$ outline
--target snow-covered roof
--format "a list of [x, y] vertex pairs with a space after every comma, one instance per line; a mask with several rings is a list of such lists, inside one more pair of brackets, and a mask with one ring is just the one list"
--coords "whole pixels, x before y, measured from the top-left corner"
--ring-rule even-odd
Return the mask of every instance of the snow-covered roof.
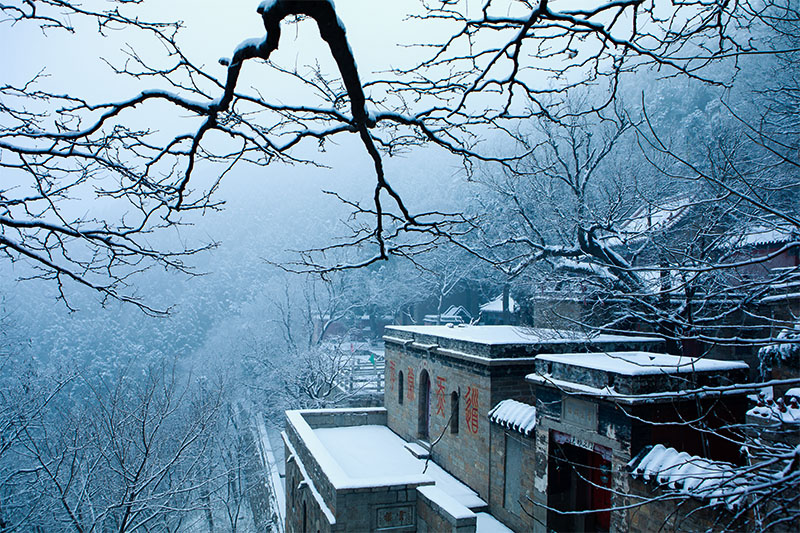
[[778, 224], [774, 225], [755, 225], [748, 228], [738, 235], [734, 236], [731, 240], [731, 244], [738, 247], [753, 246], [761, 246], [773, 244], [782, 244], [798, 238], [798, 233], [790, 226], [783, 224]]
[[556, 378], [549, 374], [540, 375], [535, 373], [526, 375], [526, 381], [533, 384], [554, 387], [568, 394], [583, 395], [605, 400], [610, 400], [616, 403], [632, 405], [682, 401], [687, 399], [706, 398], [710, 397], [717, 398], [730, 395], [740, 395], [748, 390], [727, 386], [720, 387], [702, 386], [694, 389], [666, 390], [644, 393], [627, 393], [618, 391], [615, 387], [607, 385], [595, 386], [564, 379]]
[[650, 233], [657, 231], [664, 231], [676, 224], [683, 216], [692, 202], [691, 196], [678, 196], [658, 203], [660, 204], [650, 203], [638, 208], [631, 216], [622, 220], [617, 230], [617, 234], [606, 237], [606, 242], [613, 247], [621, 244], [635, 242], [644, 238]]
[[[503, 313], [503, 299], [502, 294], [495, 298], [481, 305], [480, 306], [480, 312]], [[511, 313], [515, 313], [519, 311], [519, 306], [512, 297], [508, 297], [508, 307]]]
[[605, 353], [579, 353], [557, 354], [544, 354], [535, 356], [537, 360], [553, 362], [593, 369], [617, 374], [633, 376], [640, 375], [687, 373], [694, 372], [713, 372], [727, 370], [741, 369], [745, 370], [749, 368], [747, 364], [742, 361], [727, 361], [703, 358], [695, 358], [648, 352], [609, 352]]
[[800, 424], [800, 408], [790, 406], [790, 405], [779, 406], [778, 404], [772, 403], [768, 405], [757, 406], [747, 411], [747, 415], [752, 416], [771, 421], [794, 424]]
[[709, 498], [712, 504], [724, 503], [730, 508], [737, 506], [748, 494], [746, 487], [750, 482], [747, 476], [738, 470], [736, 466], [730, 463], [709, 460], [657, 444], [651, 447], [646, 448], [631, 461], [628, 466], [633, 476], [642, 478], [646, 481], [653, 481], [686, 495], [701, 498]]
[[691, 205], [692, 199], [687, 196], [678, 196], [660, 203], [660, 205], [652, 204], [645, 205], [636, 210], [633, 215], [624, 221], [620, 227], [620, 232], [631, 236], [641, 234], [649, 231], [666, 229], [676, 223], [680, 218], [688, 206]]
[[519, 432], [526, 436], [531, 435], [535, 429], [536, 417], [536, 411], [535, 407], [528, 404], [511, 399], [500, 401], [488, 414], [490, 420], [505, 427]]
[[[552, 262], [554, 269], [558, 270], [584, 274], [588, 276], [594, 276], [605, 279], [615, 279], [615, 277], [607, 267], [599, 264], [589, 258], [585, 258], [581, 260], [559, 257], [561, 258], [555, 258]], [[615, 237], [616, 241], [609, 244], [619, 244], [619, 240]], [[575, 290], [573, 288], [568, 290]]]
[[530, 345], [574, 343], [609, 344], [613, 343], [654, 342], [662, 342], [658, 338], [640, 336], [628, 336], [600, 334], [596, 335], [573, 331], [548, 329], [503, 325], [461, 325], [457, 326], [387, 326], [388, 335], [383, 338], [392, 340], [391, 332], [402, 332], [439, 337], [460, 341], [489, 345]]
[[429, 324], [446, 323], [461, 324], [472, 318], [471, 314], [462, 306], [452, 305], [440, 315], [438, 314], [428, 314], [424, 316], [424, 323]]

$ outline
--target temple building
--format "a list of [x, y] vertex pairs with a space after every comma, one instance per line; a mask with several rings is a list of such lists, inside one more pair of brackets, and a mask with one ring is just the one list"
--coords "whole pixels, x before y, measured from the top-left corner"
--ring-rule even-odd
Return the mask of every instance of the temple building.
[[[385, 329], [385, 383], [383, 408], [288, 411], [284, 439], [286, 451], [286, 531], [420, 531], [650, 531], [654, 519], [670, 522], [675, 506], [630, 504], [653, 493], [640, 465], [653, 465], [654, 458], [702, 456], [726, 464], [738, 461], [737, 450], [725, 439], [724, 426], [743, 421], [747, 398], [731, 385], [746, 380], [747, 364], [664, 355], [660, 339], [499, 326], [390, 326]], [[700, 419], [709, 431], [699, 432], [685, 422]], [[701, 526], [708, 513], [697, 512], [690, 518]]]

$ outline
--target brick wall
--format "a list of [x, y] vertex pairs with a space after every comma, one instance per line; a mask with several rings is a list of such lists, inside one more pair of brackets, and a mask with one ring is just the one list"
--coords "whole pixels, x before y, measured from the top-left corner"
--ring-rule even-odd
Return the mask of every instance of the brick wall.
[[[386, 381], [385, 404], [388, 414], [388, 426], [406, 440], [413, 442], [419, 438], [418, 427], [420, 388], [420, 377], [423, 370], [428, 372], [431, 387], [430, 408], [429, 441], [433, 441], [443, 434], [442, 438], [435, 446], [432, 454], [435, 461], [453, 475], [477, 491], [486, 500], [488, 492], [489, 423], [486, 416], [491, 407], [490, 377], [436, 358], [423, 351], [399, 348], [387, 343], [386, 352]], [[457, 417], [458, 433], [452, 433], [448, 424], [451, 414], [451, 396], [454, 391], [458, 396], [458, 409], [454, 416]], [[404, 378], [403, 404], [398, 401], [399, 374], [402, 370]]]
[[[386, 425], [386, 409], [327, 410], [288, 412], [285, 434], [286, 458], [286, 532], [290, 533], [354, 531], [352, 532], [390, 530], [395, 533], [413, 533], [417, 527], [416, 513], [417, 483], [401, 483], [376, 486], [354, 486], [348, 483], [335, 486], [326, 474], [316, 456], [312, 454], [301, 435], [304, 431], [327, 427], [345, 427], [361, 425]], [[334, 517], [330, 520], [326, 512]]]
[[330, 511], [335, 514], [336, 497], [335, 490], [319, 468], [319, 466], [296, 435], [290, 438], [291, 425], [287, 424], [287, 437], [285, 441], [286, 473], [285, 483], [286, 497], [286, 518], [285, 523], [286, 533], [305, 533], [309, 531], [341, 531], [341, 524], [331, 524], [322, 509], [320, 501], [312, 492], [312, 485]]
[[[649, 500], [646, 504], [634, 507], [628, 513], [629, 533], [647, 533], [658, 530], [666, 532], [677, 531], [716, 531], [727, 530], [740, 531], [748, 529], [743, 521], [735, 522], [732, 528], [725, 527], [732, 516], [726, 514], [721, 506], [711, 507], [708, 502], [687, 497], [685, 500], [676, 500], [671, 498], [659, 499], [663, 495], [660, 490], [637, 479], [630, 479], [630, 494]], [[642, 498], [631, 498], [631, 503], [640, 502]]]
[[[421, 490], [418, 491], [417, 500], [418, 533], [475, 533], [476, 529], [477, 519], [473, 513], [469, 512], [456, 516], [450, 513], [447, 505], [443, 505], [431, 497], [430, 494]], [[468, 511], [465, 507], [462, 511]], [[464, 507], [462, 506], [456, 505], [456, 507]], [[434, 492], [439, 489], [434, 489]]]
[[286, 471], [287, 504], [286, 523], [286, 533], [316, 532], [325, 533], [336, 530], [325, 517], [317, 501], [312, 494], [309, 486], [303, 482], [303, 477], [295, 461], [291, 461], [287, 464]]
[[568, 403], [577, 401], [587, 406], [596, 402], [590, 402], [563, 395], [560, 391], [550, 387], [536, 387], [537, 426], [535, 433], [535, 452], [533, 458], [535, 469], [531, 485], [534, 489], [530, 496], [539, 504], [531, 510], [537, 519], [532, 522], [532, 531], [546, 531], [545, 525], [548, 520], [548, 514], [545, 508], [549, 503], [547, 490], [549, 461], [552, 451], [550, 447], [550, 438], [553, 431], [565, 434], [581, 442], [580, 447], [601, 446], [611, 451], [611, 506], [621, 509], [611, 512], [610, 521], [611, 531], [623, 533], [628, 531], [628, 515], [624, 508], [627, 502], [624, 495], [628, 493], [629, 477], [625, 468], [631, 457], [630, 441], [631, 429], [631, 418], [621, 415], [618, 407], [611, 405], [597, 405], [596, 414], [591, 424], [581, 426], [572, 421], [563, 419], [563, 411]]
[[337, 525], [342, 524], [342, 531], [350, 531], [354, 532], [390, 530], [394, 533], [410, 533], [417, 530], [417, 495], [416, 486], [406, 485], [393, 485], [376, 487], [353, 489], [337, 492]]
[[[517, 432], [505, 429], [497, 424], [491, 424], [490, 495], [489, 502], [491, 514], [516, 531], [533, 531], [534, 527], [533, 515], [534, 511], [533, 499], [536, 468], [536, 458], [535, 441], [533, 437], [526, 437]], [[522, 444], [522, 462], [520, 476], [520, 483], [521, 487], [519, 500], [523, 511], [516, 513], [507, 510], [504, 499], [506, 475], [506, 448], [505, 444], [507, 436], [519, 440]]]

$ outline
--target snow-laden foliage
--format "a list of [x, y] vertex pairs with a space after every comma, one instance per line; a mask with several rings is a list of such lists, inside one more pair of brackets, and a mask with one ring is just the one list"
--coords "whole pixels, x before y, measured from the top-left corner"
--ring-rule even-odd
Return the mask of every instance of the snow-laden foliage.
[[777, 342], [763, 347], [759, 349], [758, 354], [762, 364], [768, 367], [775, 365], [796, 366], [800, 361], [800, 324], [796, 324], [793, 328], [785, 328], [780, 331], [776, 337]]

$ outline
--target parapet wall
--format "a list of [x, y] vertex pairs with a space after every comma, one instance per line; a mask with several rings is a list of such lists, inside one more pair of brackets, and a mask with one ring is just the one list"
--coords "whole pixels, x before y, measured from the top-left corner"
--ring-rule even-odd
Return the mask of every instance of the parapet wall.
[[364, 425], [387, 425], [387, 410], [381, 406], [374, 408], [334, 409], [325, 409], [300, 411], [301, 415], [311, 429], [315, 429], [337, 427], [348, 427]]
[[285, 438], [287, 450], [287, 512], [286, 533], [305, 531], [375, 531], [390, 530], [394, 533], [409, 533], [417, 531], [417, 486], [434, 483], [427, 477], [399, 479], [395, 484], [388, 480], [349, 477], [334, 459], [315, 434], [314, 429], [368, 425], [386, 425], [387, 417], [385, 408], [364, 408], [360, 409], [345, 409], [288, 411]]

